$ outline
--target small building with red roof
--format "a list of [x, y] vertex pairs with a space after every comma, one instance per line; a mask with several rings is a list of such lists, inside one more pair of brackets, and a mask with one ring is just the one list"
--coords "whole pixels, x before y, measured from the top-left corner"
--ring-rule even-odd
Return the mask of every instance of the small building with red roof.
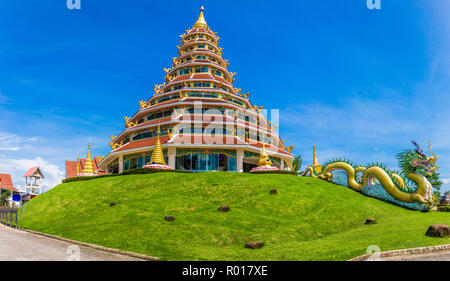
[[13, 186], [12, 179], [10, 174], [0, 174], [0, 189], [5, 189], [13, 191], [17, 191], [17, 189]]
[[25, 178], [25, 184], [26, 192], [31, 195], [38, 195], [42, 193], [42, 188], [44, 176], [39, 167], [37, 166], [31, 168], [27, 171], [23, 177]]
[[8, 201], [10, 202], [6, 204], [12, 204], [12, 199], [14, 192], [18, 192], [18, 190], [13, 186], [12, 179], [10, 174], [0, 174], [0, 196], [3, 192], [8, 191], [9, 191], [11, 195], [9, 198], [6, 198], [7, 202]]

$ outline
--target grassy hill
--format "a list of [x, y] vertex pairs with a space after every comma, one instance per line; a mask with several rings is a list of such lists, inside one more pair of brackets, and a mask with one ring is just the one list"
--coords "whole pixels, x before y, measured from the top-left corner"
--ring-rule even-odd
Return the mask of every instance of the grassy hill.
[[[257, 175], [221, 172], [204, 173], [165, 173], [111, 177], [62, 184], [35, 198], [25, 205], [19, 223], [21, 227], [82, 241], [159, 257], [165, 260], [345, 260], [366, 253], [367, 246], [378, 245], [382, 251], [450, 243], [450, 238], [429, 238], [424, 235], [429, 225], [436, 223], [450, 224], [450, 213], [422, 212], [407, 210], [360, 194], [347, 188], [316, 179], [286, 175]], [[245, 242], [263, 240], [266, 244], [262, 249], [244, 249]], [[367, 217], [375, 217], [378, 223], [374, 225], [364, 225]], [[218, 212], [219, 206], [228, 206], [232, 209], [226, 213]], [[174, 216], [176, 221], [168, 222], [163, 219], [168, 215]], [[278, 189], [278, 195], [269, 195], [270, 189]], [[110, 207], [110, 202], [115, 202], [116, 206]]]

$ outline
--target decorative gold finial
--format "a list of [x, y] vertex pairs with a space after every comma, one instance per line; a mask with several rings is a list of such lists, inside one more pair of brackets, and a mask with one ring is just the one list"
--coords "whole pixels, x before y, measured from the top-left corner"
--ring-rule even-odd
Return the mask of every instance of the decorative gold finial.
[[166, 165], [165, 161], [164, 160], [164, 156], [161, 145], [159, 135], [160, 137], [160, 126], [158, 123], [157, 134], [157, 138], [151, 158], [150, 163], [146, 164], [148, 165], [155, 164], [162, 165]]
[[271, 162], [269, 157], [266, 152], [265, 147], [265, 143], [262, 143], [262, 150], [260, 156], [260, 158], [258, 162], [258, 167], [268, 167], [272, 165], [272, 162]]
[[203, 28], [208, 29], [208, 26], [205, 19], [203, 14], [204, 8], [202, 5], [200, 9], [200, 14], [196, 22], [193, 27], [194, 28]]
[[80, 162], [79, 155], [77, 152], [77, 156], [76, 169], [76, 173], [78, 176], [79, 172], [79, 164]]
[[312, 164], [313, 169], [317, 172], [320, 172], [321, 170], [321, 166], [318, 161], [317, 158], [316, 153], [316, 149], [314, 144], [313, 149], [313, 166]]
[[83, 174], [94, 174], [94, 170], [91, 155], [91, 139], [89, 139], [88, 152], [86, 159], [85, 164], [82, 171]]

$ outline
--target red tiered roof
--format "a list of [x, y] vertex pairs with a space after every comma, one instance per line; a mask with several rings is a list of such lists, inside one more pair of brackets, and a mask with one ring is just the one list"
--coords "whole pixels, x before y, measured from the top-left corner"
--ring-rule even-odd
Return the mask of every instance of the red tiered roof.
[[[286, 154], [288, 155], [292, 155], [292, 154], [288, 152], [271, 145], [265, 144], [265, 149], [268, 150], [274, 151], [280, 153]], [[262, 148], [262, 144], [260, 143], [256, 143], [254, 144], [249, 144], [251, 145], [258, 148]]]
[[10, 174], [0, 174], [0, 189], [6, 189], [14, 191], [16, 191], [18, 190], [14, 187], [13, 186], [11, 176]]
[[[150, 139], [128, 143], [119, 148], [115, 150], [114, 151], [114, 152], [132, 149], [155, 145], [156, 141], [156, 138], [151, 138], [153, 139]], [[166, 143], [169, 139], [169, 137], [167, 136], [165, 137], [160, 137], [160, 140], [161, 144]]]
[[38, 166], [34, 167], [33, 167], [28, 170], [24, 176], [25, 177], [29, 177], [33, 175], [39, 168]]

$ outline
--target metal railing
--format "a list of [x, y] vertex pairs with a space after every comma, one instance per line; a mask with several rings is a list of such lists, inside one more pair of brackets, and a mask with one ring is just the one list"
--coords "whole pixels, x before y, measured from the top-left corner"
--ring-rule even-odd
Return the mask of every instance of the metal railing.
[[18, 228], [18, 208], [14, 207], [4, 206], [0, 206], [0, 223], [1, 223], [10, 227], [13, 227]]

